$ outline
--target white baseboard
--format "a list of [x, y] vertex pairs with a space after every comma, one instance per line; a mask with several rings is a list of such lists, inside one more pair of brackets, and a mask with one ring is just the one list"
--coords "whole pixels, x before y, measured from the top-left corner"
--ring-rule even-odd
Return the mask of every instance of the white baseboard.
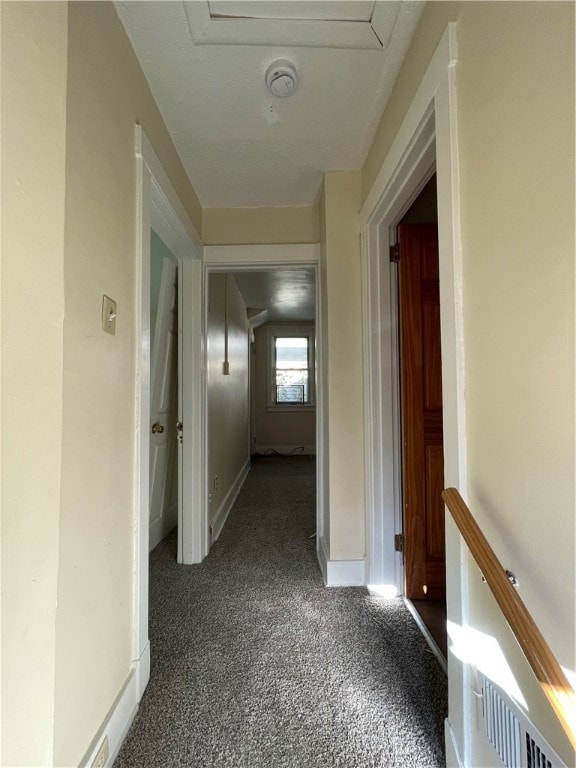
[[135, 671], [137, 678], [138, 700], [140, 700], [145, 690], [150, 678], [151, 658], [150, 644], [148, 640], [139, 660], [136, 661], [134, 665]]
[[253, 453], [262, 454], [270, 453], [275, 455], [275, 453], [293, 455], [316, 455], [316, 445], [257, 445], [252, 447]]
[[224, 526], [236, 498], [243, 484], [250, 469], [250, 458], [248, 458], [245, 464], [240, 471], [217, 511], [210, 525], [211, 537], [210, 545], [214, 543], [218, 538]]
[[327, 569], [326, 586], [331, 587], [365, 586], [365, 561], [363, 560], [347, 560], [343, 561], [331, 560], [327, 561]]
[[104, 740], [108, 739], [109, 754], [104, 767], [109, 768], [113, 765], [132, 722], [138, 710], [139, 703], [149, 678], [150, 670], [150, 649], [148, 643], [140, 659], [133, 663], [132, 668], [124, 685], [109, 711], [80, 765], [84, 768], [92, 766]]
[[317, 556], [326, 587], [336, 587], [365, 586], [366, 582], [365, 575], [365, 563], [364, 559], [358, 560], [330, 560], [327, 555], [325, 540], [323, 538], [319, 540], [317, 547]]
[[325, 584], [327, 584], [327, 565], [328, 559], [326, 546], [324, 538], [317, 536], [317, 556], [323, 579]]
[[463, 764], [460, 758], [459, 751], [454, 732], [447, 717], [444, 722], [445, 726], [446, 767], [448, 768], [463, 768]]

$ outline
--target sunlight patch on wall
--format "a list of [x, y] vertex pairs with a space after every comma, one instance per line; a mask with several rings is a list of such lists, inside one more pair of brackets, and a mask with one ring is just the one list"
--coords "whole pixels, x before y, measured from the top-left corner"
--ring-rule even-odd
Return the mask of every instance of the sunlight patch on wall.
[[461, 661], [474, 667], [486, 677], [493, 681], [521, 706], [528, 710], [528, 706], [512, 671], [496, 638], [471, 627], [463, 627], [449, 620], [447, 626], [449, 641], [449, 650]]

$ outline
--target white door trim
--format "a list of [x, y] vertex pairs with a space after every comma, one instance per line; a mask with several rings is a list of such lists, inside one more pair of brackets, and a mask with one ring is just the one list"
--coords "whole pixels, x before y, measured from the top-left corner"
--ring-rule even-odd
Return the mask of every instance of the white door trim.
[[285, 263], [290, 267], [305, 266], [309, 263], [315, 265], [319, 263], [320, 255], [320, 248], [318, 244], [243, 245], [204, 246], [204, 260], [206, 264], [215, 267], [219, 265], [225, 267], [223, 271], [234, 269], [238, 266], [243, 266], [254, 271], [260, 269], [260, 265], [264, 269], [282, 269]]
[[[205, 246], [204, 251], [205, 277], [205, 289], [207, 293], [210, 273], [237, 271], [269, 271], [302, 267], [312, 267], [315, 272], [316, 296], [316, 354], [315, 358], [316, 376], [316, 459], [317, 507], [316, 511], [317, 541], [321, 540], [323, 523], [324, 487], [322, 480], [324, 472], [324, 428], [326, 424], [324, 410], [324, 384], [322, 376], [322, 362], [324, 331], [322, 320], [320, 260], [320, 246], [316, 244], [290, 244], [286, 245], [251, 245]], [[206, 433], [205, 442], [206, 455], [208, 450]], [[207, 320], [205, 311], [205, 329], [207, 329]]]
[[[449, 24], [431, 61], [361, 212], [363, 280], [365, 408], [367, 569], [368, 583], [375, 591], [386, 594], [403, 593], [402, 566], [394, 549], [394, 534], [401, 530], [401, 511], [399, 487], [400, 463], [397, 349], [397, 311], [394, 297], [395, 269], [389, 260], [391, 230], [417, 193], [435, 165], [437, 178], [440, 275], [445, 483], [459, 488], [465, 498], [467, 493], [461, 240], [455, 67], [457, 59], [456, 24]], [[466, 624], [467, 615], [466, 550], [451, 520], [446, 522], [448, 620]], [[461, 701], [454, 715], [458, 721], [455, 728], [462, 737], [466, 758], [471, 716], [465, 669], [449, 656], [449, 677], [451, 693]]]
[[182, 364], [183, 421], [184, 425], [182, 455], [187, 471], [182, 474], [183, 513], [179, 523], [178, 561], [184, 563], [201, 562], [207, 530], [202, 527], [205, 491], [204, 480], [204, 429], [203, 396], [204, 386], [202, 320], [202, 267], [203, 245], [141, 126], [136, 124], [135, 145], [137, 174], [136, 233], [136, 313], [135, 356], [136, 360], [135, 463], [134, 488], [135, 507], [134, 526], [134, 601], [133, 660], [139, 670], [139, 697], [143, 692], [149, 677], [148, 604], [149, 439], [150, 413], [150, 229], [154, 229], [179, 261], [179, 297], [185, 297], [186, 305], [179, 298], [179, 336], [182, 340], [183, 359]]

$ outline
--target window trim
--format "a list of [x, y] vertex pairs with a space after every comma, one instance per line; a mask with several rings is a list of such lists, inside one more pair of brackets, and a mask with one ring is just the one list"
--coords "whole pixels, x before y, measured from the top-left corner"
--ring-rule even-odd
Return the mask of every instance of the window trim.
[[[315, 411], [316, 405], [315, 378], [315, 346], [316, 336], [315, 325], [310, 323], [303, 324], [271, 325], [267, 326], [267, 410], [275, 412], [306, 412]], [[277, 404], [275, 396], [276, 389], [275, 366], [275, 338], [293, 338], [295, 337], [307, 337], [308, 343], [309, 403]]]

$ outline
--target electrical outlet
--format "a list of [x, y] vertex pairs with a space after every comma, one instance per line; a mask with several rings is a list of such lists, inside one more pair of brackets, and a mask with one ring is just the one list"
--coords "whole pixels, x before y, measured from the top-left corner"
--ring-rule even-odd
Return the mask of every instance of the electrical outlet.
[[103, 741], [98, 752], [95, 757], [93, 762], [91, 768], [105, 768], [109, 757], [109, 747], [108, 738], [106, 735]]
[[211, 503], [212, 501], [212, 494], [213, 493], [209, 492], [208, 497], [208, 502]]
[[214, 486], [214, 490], [216, 490], [218, 489], [219, 481], [218, 475], [215, 475], [213, 484]]

